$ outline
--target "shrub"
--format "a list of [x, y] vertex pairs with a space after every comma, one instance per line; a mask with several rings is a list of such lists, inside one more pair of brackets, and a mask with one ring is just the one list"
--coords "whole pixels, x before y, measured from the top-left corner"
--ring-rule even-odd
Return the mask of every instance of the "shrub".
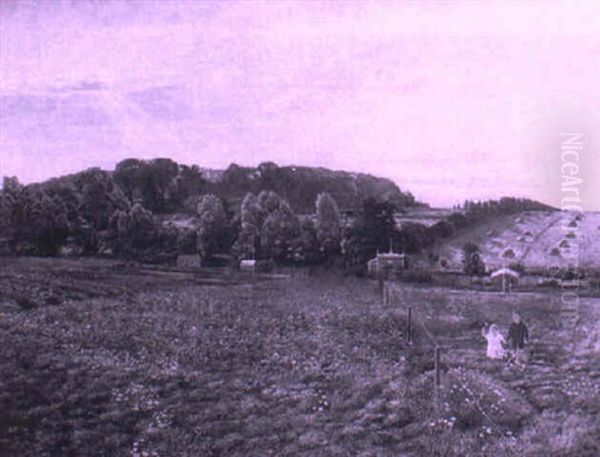
[[517, 263], [513, 263], [509, 264], [509, 268], [521, 274], [525, 274], [526, 270], [525, 266], [522, 263], [518, 262]]

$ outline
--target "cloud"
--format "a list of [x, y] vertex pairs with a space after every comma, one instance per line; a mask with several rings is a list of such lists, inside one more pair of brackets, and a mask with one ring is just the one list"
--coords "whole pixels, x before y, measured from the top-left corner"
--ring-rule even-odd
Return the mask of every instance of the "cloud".
[[[169, 154], [176, 160], [219, 168], [232, 161], [251, 164], [268, 160], [372, 172], [410, 183], [410, 190], [425, 200], [478, 198], [478, 194], [532, 193], [531, 176], [539, 180], [550, 175], [543, 160], [553, 148], [538, 141], [539, 131], [549, 130], [549, 117], [564, 112], [581, 123], [600, 124], [599, 112], [590, 108], [590, 99], [598, 95], [597, 75], [599, 15], [590, 4], [564, 5], [549, 1], [532, 4], [463, 2], [118, 2], [79, 2], [49, 2], [6, 8], [0, 35], [2, 151], [20, 155], [24, 160], [11, 160], [12, 174], [21, 175], [25, 181], [49, 176], [51, 168], [36, 169], [41, 155], [61, 157], [64, 165], [107, 162], [129, 156], [148, 157]], [[445, 189], [454, 181], [452, 196], [435, 188]]]
[[173, 85], [171, 86], [161, 86], [148, 88], [138, 91], [134, 91], [127, 94], [128, 99], [140, 106], [145, 113], [154, 118], [167, 121], [180, 121], [184, 119], [188, 119], [193, 116], [192, 101], [190, 95], [184, 87]]

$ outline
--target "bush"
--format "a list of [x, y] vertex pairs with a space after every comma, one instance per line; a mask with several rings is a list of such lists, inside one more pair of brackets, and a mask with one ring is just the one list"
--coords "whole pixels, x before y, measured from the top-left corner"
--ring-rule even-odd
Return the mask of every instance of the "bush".
[[517, 262], [518, 263], [513, 263], [509, 264], [509, 268], [521, 274], [525, 274], [526, 270], [525, 266], [521, 263]]
[[404, 281], [408, 282], [427, 283], [431, 283], [433, 279], [431, 271], [427, 269], [413, 269], [404, 271], [399, 274], [399, 278]]
[[275, 267], [275, 265], [274, 261], [270, 260], [257, 260], [255, 266], [255, 271], [258, 272], [265, 273], [269, 273], [273, 271]]

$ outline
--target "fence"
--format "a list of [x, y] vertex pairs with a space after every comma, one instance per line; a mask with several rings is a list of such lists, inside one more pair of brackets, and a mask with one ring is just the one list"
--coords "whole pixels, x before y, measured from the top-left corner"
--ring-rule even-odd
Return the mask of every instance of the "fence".
[[[442, 357], [444, 346], [441, 345], [427, 326], [419, 317], [418, 310], [413, 304], [405, 304], [401, 298], [401, 284], [388, 281], [381, 283], [383, 303], [384, 307], [397, 307], [406, 313], [406, 342], [408, 346], [413, 345], [414, 343], [415, 324], [417, 324], [434, 348], [433, 355], [434, 377], [433, 387], [434, 389], [434, 410], [438, 411], [439, 396], [442, 385], [442, 373], [444, 366]], [[468, 398], [489, 425], [493, 429], [501, 435], [508, 436], [503, 433], [495, 423], [481, 405], [478, 398], [474, 395], [461, 379], [457, 377], [456, 379], [464, 396]]]

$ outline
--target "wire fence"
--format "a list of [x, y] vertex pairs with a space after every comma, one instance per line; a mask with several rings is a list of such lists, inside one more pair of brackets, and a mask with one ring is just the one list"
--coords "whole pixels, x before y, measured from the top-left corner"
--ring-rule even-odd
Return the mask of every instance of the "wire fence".
[[[417, 323], [423, 333], [434, 348], [434, 410], [438, 410], [440, 398], [440, 391], [442, 388], [442, 372], [445, 368], [446, 372], [451, 368], [442, 360], [442, 353], [444, 346], [438, 340], [433, 333], [416, 313], [412, 306], [407, 306], [398, 298], [397, 289], [397, 285], [389, 281], [384, 281], [382, 291], [384, 306], [389, 307], [404, 307], [407, 314], [406, 340], [409, 345], [414, 344], [413, 333], [413, 323]], [[460, 389], [463, 394], [481, 415], [490, 428], [500, 435], [513, 439], [510, 433], [505, 433], [492, 418], [488, 412], [484, 409], [479, 400], [463, 380], [458, 375], [453, 377], [457, 382]]]

